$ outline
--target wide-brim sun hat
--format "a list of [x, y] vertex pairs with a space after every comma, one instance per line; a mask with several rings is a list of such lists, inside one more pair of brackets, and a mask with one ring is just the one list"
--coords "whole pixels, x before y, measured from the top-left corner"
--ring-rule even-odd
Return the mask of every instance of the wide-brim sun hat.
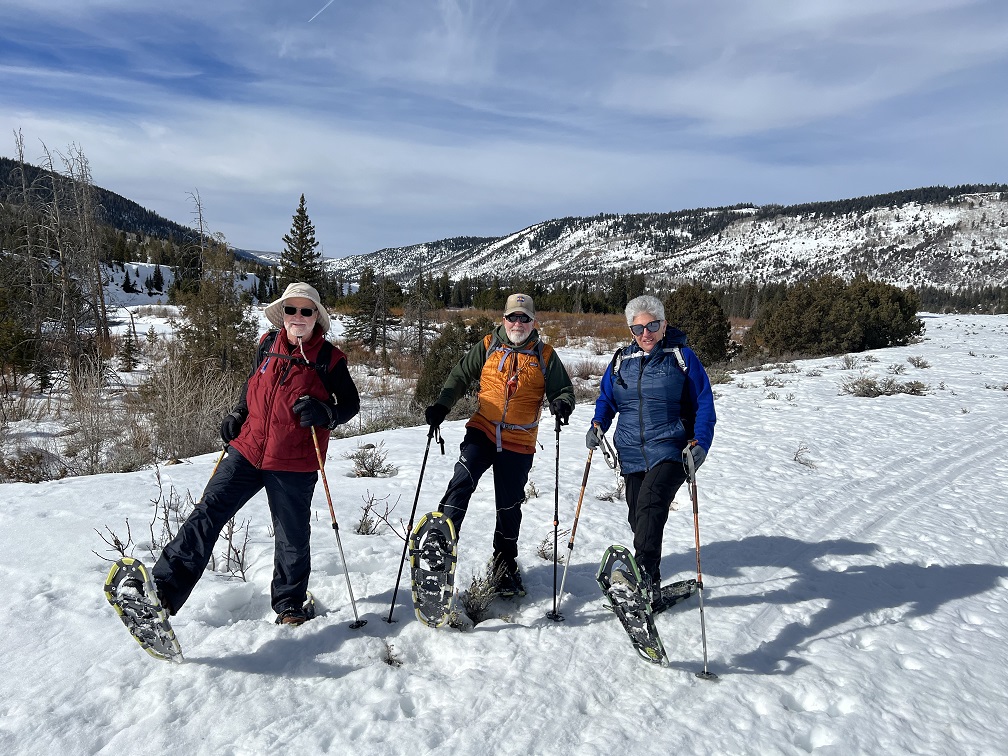
[[305, 282], [295, 282], [288, 285], [281, 297], [268, 305], [265, 309], [265, 314], [270, 323], [282, 330], [284, 326], [283, 319], [283, 309], [285, 300], [296, 298], [303, 298], [311, 300], [314, 304], [318, 313], [317, 321], [323, 332], [328, 333], [330, 326], [330, 316], [321, 303], [319, 294], [315, 288]]

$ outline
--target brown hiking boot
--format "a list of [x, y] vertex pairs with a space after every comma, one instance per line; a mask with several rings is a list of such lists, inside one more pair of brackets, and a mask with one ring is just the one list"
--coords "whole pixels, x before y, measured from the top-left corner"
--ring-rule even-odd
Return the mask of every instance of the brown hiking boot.
[[279, 625], [284, 625], [299, 626], [308, 620], [308, 616], [304, 610], [300, 608], [286, 609], [279, 613], [275, 621]]

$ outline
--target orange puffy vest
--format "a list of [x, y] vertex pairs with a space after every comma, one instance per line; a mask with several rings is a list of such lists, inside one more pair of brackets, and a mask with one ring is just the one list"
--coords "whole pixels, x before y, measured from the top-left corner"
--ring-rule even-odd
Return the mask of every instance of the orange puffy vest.
[[534, 453], [539, 422], [545, 394], [545, 371], [553, 351], [551, 346], [538, 341], [520, 350], [510, 345], [493, 341], [493, 333], [484, 337], [484, 346], [487, 350], [486, 360], [481, 371], [477, 413], [467, 422], [467, 427], [478, 428], [496, 441], [498, 451], [503, 449], [530, 454]]

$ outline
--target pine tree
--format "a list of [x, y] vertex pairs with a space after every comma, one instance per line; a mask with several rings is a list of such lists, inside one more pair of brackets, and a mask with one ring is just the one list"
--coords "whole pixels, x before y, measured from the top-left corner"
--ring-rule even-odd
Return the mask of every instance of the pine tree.
[[318, 251], [319, 243], [315, 237], [315, 230], [306, 210], [305, 197], [302, 193], [296, 212], [293, 216], [290, 232], [283, 236], [285, 247], [281, 254], [279, 262], [279, 275], [281, 286], [286, 287], [290, 282], [302, 281], [310, 284], [318, 289], [322, 289], [322, 253]]
[[243, 377], [251, 360], [255, 345], [256, 324], [251, 315], [250, 301], [241, 295], [235, 284], [235, 263], [221, 237], [208, 242], [200, 287], [182, 301], [178, 333], [183, 345], [183, 358], [196, 362], [209, 361], [223, 372], [230, 372]]
[[123, 372], [131, 372], [137, 367], [139, 360], [138, 360], [136, 340], [132, 329], [126, 329], [123, 338], [118, 356], [120, 368]]
[[666, 318], [669, 325], [685, 332], [690, 346], [704, 365], [709, 365], [726, 359], [729, 346], [730, 324], [716, 295], [695, 284], [682, 285], [667, 297], [665, 302]]
[[155, 264], [155, 268], [151, 280], [151, 289], [162, 293], [164, 289], [164, 281], [163, 274], [161, 270], [160, 264]]
[[125, 276], [124, 281], [122, 285], [123, 291], [127, 293], [138, 293], [139, 291], [131, 280], [128, 268], [124, 267]]

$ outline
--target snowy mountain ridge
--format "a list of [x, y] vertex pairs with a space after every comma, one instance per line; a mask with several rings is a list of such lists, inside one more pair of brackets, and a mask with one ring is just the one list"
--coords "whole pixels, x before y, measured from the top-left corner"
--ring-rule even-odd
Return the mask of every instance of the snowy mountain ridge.
[[[785, 207], [742, 206], [663, 213], [615, 215], [547, 220], [501, 238], [455, 238], [389, 249], [329, 261], [333, 269], [354, 280], [368, 266], [403, 283], [414, 280], [420, 270], [435, 277], [446, 271], [452, 279], [500, 275], [516, 271], [548, 281], [592, 280], [623, 270], [671, 280], [693, 279], [713, 284], [789, 282], [832, 274], [847, 279], [863, 272], [871, 278], [903, 287], [927, 285], [948, 288], [999, 286], [1008, 281], [1008, 191], [975, 192], [948, 190], [948, 198], [931, 201], [916, 200], [869, 203], [854, 201]], [[917, 190], [881, 198], [917, 194]]]

